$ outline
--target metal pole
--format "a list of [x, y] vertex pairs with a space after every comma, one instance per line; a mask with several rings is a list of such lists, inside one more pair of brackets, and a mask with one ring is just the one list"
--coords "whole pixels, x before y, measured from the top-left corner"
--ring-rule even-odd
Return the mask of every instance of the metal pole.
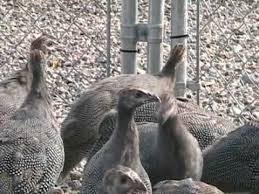
[[162, 63], [163, 51], [162, 43], [163, 33], [163, 29], [164, 9], [164, 0], [150, 0], [149, 11], [148, 35], [147, 40], [148, 38], [148, 72], [151, 73], [155, 73], [160, 71]]
[[[171, 41], [171, 45], [172, 49], [178, 43], [184, 44], [185, 47], [187, 47], [187, 41], [186, 37], [187, 33], [187, 29], [188, 11], [187, 6], [188, 0], [172, 0], [171, 3], [172, 8], [171, 11], [171, 34], [172, 32]], [[187, 81], [186, 78], [187, 58], [186, 60], [182, 65], [177, 68], [177, 74], [176, 78], [175, 95], [178, 96], [184, 96], [185, 94], [186, 85]]]
[[[196, 81], [199, 85], [200, 79], [200, 0], [197, 0], [197, 10], [196, 27], [196, 35], [197, 39], [196, 42]], [[197, 103], [199, 106], [200, 102], [200, 89], [197, 89]]]
[[137, 21], [138, 1], [136, 0], [122, 0], [122, 7], [121, 28], [121, 53], [122, 69], [122, 73], [128, 74], [131, 73], [136, 73], [136, 59], [137, 45], [136, 47], [137, 41], [137, 32], [136, 27]]
[[111, 76], [110, 75], [110, 71], [111, 59], [111, 0], [108, 0], [107, 3], [107, 24], [106, 28], [107, 32], [106, 35], [107, 33], [107, 65], [106, 69], [107, 73], [107, 77]]

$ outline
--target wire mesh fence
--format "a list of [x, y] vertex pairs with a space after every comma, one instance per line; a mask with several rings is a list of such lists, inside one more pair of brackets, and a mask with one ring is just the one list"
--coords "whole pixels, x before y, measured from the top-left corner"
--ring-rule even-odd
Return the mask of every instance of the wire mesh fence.
[[[27, 61], [30, 42], [38, 35], [44, 32], [54, 37], [56, 44], [48, 60], [47, 70], [49, 87], [53, 97], [57, 117], [61, 122], [72, 103], [90, 84], [107, 76], [107, 66], [111, 76], [119, 74], [121, 70], [119, 48], [120, 50], [120, 27], [121, 1], [117, 0], [100, 0], [96, 1], [88, 0], [41, 0], [37, 1], [29, 0], [3, 0], [0, 4], [0, 80], [4, 79], [14, 71], [21, 68]], [[219, 114], [230, 116], [237, 122], [241, 122], [245, 119], [259, 118], [259, 93], [258, 40], [258, 21], [259, 13], [257, 0], [244, 0], [236, 1], [226, 0], [208, 1], [200, 1], [201, 6], [200, 17], [200, 35], [201, 39], [200, 46], [200, 62], [201, 70], [200, 79], [202, 86], [200, 93], [201, 105], [206, 108], [214, 111]], [[197, 48], [196, 43], [197, 1], [189, 1], [189, 21], [188, 58], [189, 64], [188, 75], [191, 80], [196, 77], [196, 68]], [[166, 61], [170, 48], [170, 0], [166, 0], [164, 39], [164, 62]], [[138, 45], [140, 52], [138, 56], [138, 73], [146, 69], [146, 44], [142, 43]], [[148, 0], [139, 0], [139, 22], [146, 22], [148, 17]], [[107, 38], [107, 15], [109, 11], [111, 19], [110, 34]], [[187, 97], [195, 98], [196, 92], [187, 91]], [[111, 53], [107, 52], [107, 41], [109, 37]]]
[[201, 1], [200, 35], [201, 39], [200, 45], [201, 53], [200, 57], [202, 90], [200, 95], [203, 106], [221, 114], [230, 116], [237, 122], [242, 122], [248, 119], [258, 119], [259, 97], [259, 65], [258, 61], [259, 57], [259, 38], [258, 33], [259, 5], [259, 1], [238, 1], [226, 0], [224, 1]]

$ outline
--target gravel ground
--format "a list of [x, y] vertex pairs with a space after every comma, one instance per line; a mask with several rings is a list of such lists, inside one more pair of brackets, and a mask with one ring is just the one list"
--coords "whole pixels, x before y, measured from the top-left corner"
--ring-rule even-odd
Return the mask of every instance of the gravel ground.
[[[49, 88], [53, 97], [55, 111], [57, 119], [61, 123], [66, 115], [72, 102], [92, 83], [106, 77], [106, 1], [74, 0], [67, 1], [63, 0], [40, 0], [36, 1], [28, 0], [2, 0], [0, 4], [0, 80], [4, 79], [14, 71], [21, 68], [27, 60], [30, 41], [42, 32], [46, 32], [54, 37], [57, 44], [48, 60], [48, 78]], [[201, 106], [220, 115], [227, 117], [238, 123], [253, 119], [259, 119], [259, 53], [258, 49], [259, 37], [259, 9], [257, 0], [223, 1], [218, 0], [212, 2], [208, 1], [202, 1], [201, 20], [201, 34], [200, 79], [202, 88], [200, 94]], [[121, 1], [112, 0], [112, 27], [111, 76], [119, 75], [121, 69], [119, 56], [120, 42], [119, 36], [120, 26]], [[188, 59], [189, 63], [188, 76], [192, 80], [196, 75], [196, 27], [196, 8], [195, 1], [190, 0], [189, 11], [189, 35], [188, 44], [189, 48]], [[70, 179], [62, 188], [67, 193], [77, 193], [80, 186], [81, 174], [83, 163], [72, 172]], [[166, 61], [170, 48], [170, 1], [166, 0], [164, 42], [164, 62]], [[139, 48], [138, 71], [143, 72], [146, 68], [146, 44], [140, 43]], [[148, 5], [147, 0], [139, 0], [139, 17], [141, 22], [147, 22]], [[196, 93], [191, 91], [187, 91], [187, 96], [195, 101]]]

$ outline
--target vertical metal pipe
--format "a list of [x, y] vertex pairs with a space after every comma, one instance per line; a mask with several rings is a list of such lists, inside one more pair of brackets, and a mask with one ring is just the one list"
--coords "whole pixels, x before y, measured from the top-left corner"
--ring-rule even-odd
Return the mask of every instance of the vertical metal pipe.
[[[186, 37], [182, 36], [187, 34], [187, 29], [188, 13], [188, 9], [187, 3], [188, 5], [188, 0], [172, 0], [171, 3], [172, 8], [171, 11], [171, 33], [172, 37], [171, 41], [171, 45], [172, 49], [178, 43], [184, 44], [185, 47], [187, 47], [187, 41]], [[187, 80], [186, 79], [187, 59], [186, 60], [182, 65], [178, 67], [177, 72], [176, 80], [175, 95], [178, 96], [184, 96], [185, 94], [186, 84]]]
[[121, 53], [122, 69], [122, 73], [128, 74], [131, 73], [136, 73], [136, 57], [137, 45], [136, 47], [137, 41], [137, 32], [136, 32], [138, 1], [136, 0], [122, 0], [122, 7], [121, 28]]
[[[200, 0], [197, 0], [197, 9], [196, 26], [196, 82], [199, 83], [200, 81]], [[199, 106], [200, 102], [200, 91], [201, 90], [197, 89], [197, 103]]]
[[108, 0], [107, 3], [107, 24], [106, 29], [107, 33], [106, 31], [107, 37], [107, 68], [106, 66], [107, 77], [111, 76], [110, 75], [110, 71], [111, 59], [111, 0]]
[[162, 63], [163, 51], [162, 43], [163, 31], [164, 8], [164, 0], [150, 0], [149, 8], [149, 12], [148, 39], [148, 72], [151, 73], [155, 73], [159, 71], [160, 71]]

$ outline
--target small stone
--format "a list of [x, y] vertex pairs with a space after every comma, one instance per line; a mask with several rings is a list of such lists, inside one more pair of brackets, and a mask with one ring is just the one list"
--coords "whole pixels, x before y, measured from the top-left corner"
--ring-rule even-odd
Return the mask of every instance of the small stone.
[[232, 109], [234, 113], [234, 114], [239, 115], [240, 115], [242, 111], [238, 108], [236, 107], [232, 107]]
[[255, 118], [258, 122], [259, 120], [259, 112], [253, 112], [252, 114]]

